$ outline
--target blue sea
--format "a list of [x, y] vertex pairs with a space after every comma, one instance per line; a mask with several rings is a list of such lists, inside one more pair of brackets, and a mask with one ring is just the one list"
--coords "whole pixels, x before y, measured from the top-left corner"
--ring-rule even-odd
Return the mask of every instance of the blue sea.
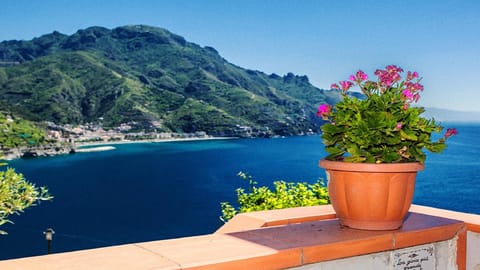
[[[0, 259], [14, 258], [46, 254], [48, 247], [42, 231], [51, 227], [55, 232], [51, 247], [53, 253], [129, 243], [174, 238], [212, 233], [221, 226], [219, 203], [223, 201], [235, 202], [235, 189], [248, 185], [235, 175], [240, 171], [248, 172], [262, 185], [271, 185], [274, 180], [313, 182], [320, 178], [325, 178], [324, 170], [318, 167], [318, 160], [326, 156], [319, 135], [274, 139], [236, 139], [187, 142], [143, 143], [115, 145], [116, 149], [111, 151], [77, 154], [45, 158], [15, 160], [9, 164], [31, 181], [40, 186], [46, 185], [54, 196], [53, 200], [28, 209], [20, 215], [10, 217], [14, 223], [1, 226], [10, 234], [0, 237]], [[429, 206], [480, 214], [480, 157], [480, 125], [448, 124], [457, 128], [460, 134], [450, 139], [446, 150], [441, 154], [428, 154], [426, 169], [418, 174], [414, 203]]]

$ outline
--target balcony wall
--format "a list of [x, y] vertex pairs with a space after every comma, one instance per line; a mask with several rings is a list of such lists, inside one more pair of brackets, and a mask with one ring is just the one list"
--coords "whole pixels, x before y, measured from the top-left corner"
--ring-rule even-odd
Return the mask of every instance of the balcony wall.
[[394, 231], [364, 231], [351, 229], [340, 226], [331, 207], [330, 205], [257, 212], [238, 215], [215, 233], [207, 235], [124, 245], [10, 260], [0, 261], [0, 269], [42, 270], [111, 269], [135, 269], [139, 270], [156, 269], [297, 269], [305, 270], [322, 269], [419, 269], [436, 269], [441, 270], [460, 269], [479, 270], [480, 264], [480, 216], [420, 206], [412, 206], [411, 211], [402, 228]]

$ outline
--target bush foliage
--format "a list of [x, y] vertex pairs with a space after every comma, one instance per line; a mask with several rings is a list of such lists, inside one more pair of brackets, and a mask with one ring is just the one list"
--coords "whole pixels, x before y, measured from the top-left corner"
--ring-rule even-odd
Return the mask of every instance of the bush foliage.
[[[0, 226], [8, 222], [12, 222], [7, 218], [13, 214], [20, 214], [25, 209], [40, 201], [46, 200], [50, 200], [52, 197], [48, 194], [48, 190], [44, 187], [39, 188], [27, 181], [22, 174], [15, 172], [13, 168], [9, 168], [4, 171], [0, 171]], [[6, 234], [6, 232], [0, 230], [0, 234]]]
[[[33, 184], [27, 181], [22, 174], [18, 173], [12, 168], [7, 168], [3, 161], [0, 165], [0, 226], [12, 221], [8, 219], [11, 214], [19, 214], [29, 207], [40, 201], [52, 199], [46, 187], [37, 187]], [[0, 162], [2, 159], [2, 149], [6, 149], [24, 146], [36, 145], [42, 143], [45, 139], [45, 133], [40, 129], [34, 126], [31, 122], [19, 119], [13, 119], [0, 113]], [[0, 234], [7, 234], [4, 231], [0, 230]]]
[[238, 176], [249, 183], [250, 187], [248, 192], [239, 187], [236, 191], [239, 207], [236, 208], [228, 202], [222, 202], [221, 207], [222, 215], [221, 220], [226, 222], [232, 218], [238, 213], [250, 212], [255, 211], [279, 209], [304, 206], [323, 205], [329, 203], [329, 199], [327, 189], [321, 179], [312, 184], [304, 182], [297, 182], [297, 183], [281, 181], [275, 181], [273, 190], [265, 186], [257, 187], [257, 182], [249, 175], [243, 172], [239, 172]]

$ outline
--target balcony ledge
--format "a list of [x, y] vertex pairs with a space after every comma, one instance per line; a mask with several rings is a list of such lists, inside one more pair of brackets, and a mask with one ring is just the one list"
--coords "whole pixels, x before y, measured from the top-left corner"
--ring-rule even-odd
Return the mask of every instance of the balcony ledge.
[[132, 244], [10, 260], [0, 261], [0, 269], [47, 270], [113, 269], [117, 270], [128, 269], [265, 269], [283, 269], [327, 261], [405, 248], [452, 239], [457, 243], [457, 261], [458, 269], [466, 269], [466, 231], [480, 233], [480, 216], [414, 205], [402, 228], [392, 231], [364, 231], [341, 227], [331, 207], [327, 205], [257, 212], [238, 215], [213, 234], [199, 236]]

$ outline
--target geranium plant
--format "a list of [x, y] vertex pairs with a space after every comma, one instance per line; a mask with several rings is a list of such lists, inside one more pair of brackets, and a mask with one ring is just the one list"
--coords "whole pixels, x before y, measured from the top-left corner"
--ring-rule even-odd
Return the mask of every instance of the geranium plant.
[[[383, 69], [375, 70], [376, 80], [369, 80], [365, 72], [359, 71], [349, 77], [349, 80], [341, 81], [337, 84], [332, 84], [331, 88], [341, 91], [343, 99], [335, 105], [323, 104], [319, 106], [317, 114], [328, 122], [322, 126], [322, 138], [328, 154], [327, 160], [341, 160], [347, 162], [382, 163], [407, 162], [417, 162], [424, 163], [426, 156], [424, 149], [437, 153], [445, 150], [447, 138], [458, 133], [455, 128], [450, 128], [441, 136], [436, 139], [432, 138], [432, 133], [440, 133], [444, 128], [433, 119], [427, 119], [421, 116], [425, 111], [423, 107], [412, 106], [412, 103], [417, 102], [424, 87], [420, 83], [421, 79], [417, 72], [407, 72], [406, 77], [402, 78], [403, 69], [394, 65], [390, 65]], [[347, 92], [353, 87], [358, 87], [363, 94], [365, 98], [357, 98], [352, 96]]]

